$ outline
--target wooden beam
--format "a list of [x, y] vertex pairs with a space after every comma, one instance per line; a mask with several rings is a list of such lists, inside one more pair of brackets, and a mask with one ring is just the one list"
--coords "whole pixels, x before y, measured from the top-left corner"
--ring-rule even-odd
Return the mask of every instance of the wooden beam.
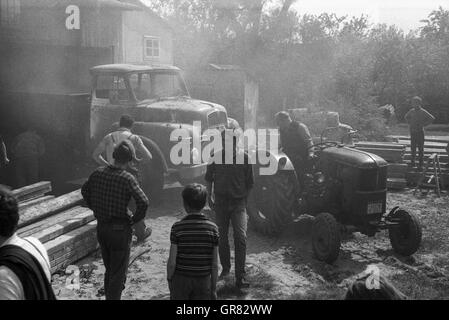
[[41, 203], [55, 198], [54, 196], [41, 196], [41, 197], [23, 202], [19, 202], [19, 211], [22, 211], [27, 208], [37, 205]]
[[62, 235], [82, 226], [87, 224], [95, 219], [93, 213], [90, 211], [86, 211], [63, 222], [61, 222], [48, 227], [30, 235], [40, 240], [40, 242], [45, 243]]
[[13, 190], [12, 192], [19, 202], [23, 202], [29, 200], [34, 199], [52, 191], [51, 182], [47, 181], [43, 181], [31, 185], [25, 186], [21, 188]]
[[44, 244], [49, 256], [52, 272], [53, 273], [60, 269], [65, 267], [94, 252], [98, 249], [98, 244], [96, 236], [96, 221], [93, 221], [82, 227], [60, 236]]
[[33, 207], [28, 208], [21, 212], [19, 220], [19, 228], [36, 222], [45, 218], [56, 214], [81, 204], [83, 200], [80, 190], [77, 190], [72, 192], [40, 204]]
[[68, 251], [67, 249], [72, 247], [75, 243], [82, 241], [92, 233], [96, 232], [96, 221], [92, 221], [86, 225], [62, 235], [44, 244], [45, 247], [50, 258], [55, 256], [54, 255], [61, 251]]
[[79, 206], [75, 206], [77, 207], [72, 208], [53, 216], [47, 218], [29, 225], [19, 228], [18, 233], [21, 237], [26, 237], [45, 229], [51, 226], [69, 219], [72, 217], [87, 211], [89, 210], [88, 208]]

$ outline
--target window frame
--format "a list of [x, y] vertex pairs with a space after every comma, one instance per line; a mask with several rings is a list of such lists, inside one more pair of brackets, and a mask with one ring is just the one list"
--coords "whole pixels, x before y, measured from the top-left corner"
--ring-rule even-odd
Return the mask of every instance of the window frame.
[[8, 28], [16, 27], [20, 24], [20, 20], [22, 11], [22, 6], [20, 0], [0, 0], [0, 26], [3, 27], [10, 27]]
[[[143, 37], [143, 51], [144, 59], [149, 60], [155, 59], [159, 59], [161, 55], [161, 41], [160, 37], [145, 35]], [[147, 51], [149, 48], [147, 45], [147, 40], [151, 40], [152, 43], [151, 50], [152, 55], [151, 56], [147, 55]], [[157, 56], [155, 55], [154, 54], [155, 49], [154, 44], [155, 39], [158, 43], [157, 50], [158, 54]]]

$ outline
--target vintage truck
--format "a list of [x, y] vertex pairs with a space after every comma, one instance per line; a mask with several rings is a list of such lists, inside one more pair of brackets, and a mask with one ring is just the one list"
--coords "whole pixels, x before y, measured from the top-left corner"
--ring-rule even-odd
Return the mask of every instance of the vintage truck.
[[[196, 180], [201, 181], [206, 169], [206, 162], [198, 164], [174, 164], [170, 158], [170, 152], [176, 141], [171, 141], [170, 136], [173, 130], [183, 128], [193, 133], [193, 121], [200, 121], [202, 130], [224, 127], [228, 124], [227, 112], [223, 106], [209, 102], [192, 99], [182, 76], [179, 68], [172, 66], [150, 66], [123, 64], [111, 64], [93, 67], [90, 71], [93, 85], [90, 101], [90, 130], [89, 144], [91, 149], [109, 132], [113, 129], [122, 114], [130, 114], [136, 121], [133, 128], [133, 132], [141, 137], [144, 143], [153, 155], [152, 162], [141, 162], [142, 183], [145, 190], [155, 199], [159, 199], [164, 183], [167, 179], [179, 181], [183, 183]], [[198, 157], [198, 150], [191, 147], [192, 157]]]

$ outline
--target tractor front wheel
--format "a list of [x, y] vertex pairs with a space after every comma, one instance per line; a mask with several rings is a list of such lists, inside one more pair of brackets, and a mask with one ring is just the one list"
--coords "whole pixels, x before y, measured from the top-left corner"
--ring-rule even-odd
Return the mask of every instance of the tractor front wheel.
[[416, 215], [412, 213], [408, 212], [404, 210], [398, 210], [393, 212], [390, 218], [395, 221], [396, 221], [400, 224], [395, 226], [390, 227], [389, 232], [389, 236], [391, 244], [394, 250], [399, 254], [405, 256], [409, 256], [415, 253], [418, 249], [420, 245], [422, 236], [422, 232], [421, 225]]
[[312, 235], [312, 239], [313, 251], [316, 257], [320, 260], [330, 264], [334, 262], [338, 258], [340, 249], [341, 242], [341, 238], [339, 225], [333, 215], [326, 213], [319, 213], [315, 218], [313, 226]]

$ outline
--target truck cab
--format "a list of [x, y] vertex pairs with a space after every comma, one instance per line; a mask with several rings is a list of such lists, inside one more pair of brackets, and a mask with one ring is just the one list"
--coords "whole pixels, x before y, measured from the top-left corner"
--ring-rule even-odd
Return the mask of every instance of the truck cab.
[[[205, 172], [207, 163], [201, 162], [176, 164], [171, 161], [170, 156], [171, 149], [179, 141], [171, 141], [170, 136], [174, 129], [186, 129], [190, 134], [190, 140], [193, 136], [194, 122], [201, 123], [201, 133], [210, 128], [226, 127], [228, 121], [226, 109], [220, 105], [191, 98], [180, 69], [173, 66], [156, 66], [120, 64], [94, 66], [90, 71], [92, 78], [92, 90], [90, 104], [90, 145], [93, 149], [105, 135], [117, 128], [117, 122], [122, 114], [130, 114], [135, 120], [133, 133], [138, 134], [154, 157], [151, 162], [142, 164], [141, 172], [144, 186], [154, 196], [161, 191], [165, 180], [169, 177], [181, 182], [201, 180]], [[192, 152], [199, 151], [191, 148]]]

